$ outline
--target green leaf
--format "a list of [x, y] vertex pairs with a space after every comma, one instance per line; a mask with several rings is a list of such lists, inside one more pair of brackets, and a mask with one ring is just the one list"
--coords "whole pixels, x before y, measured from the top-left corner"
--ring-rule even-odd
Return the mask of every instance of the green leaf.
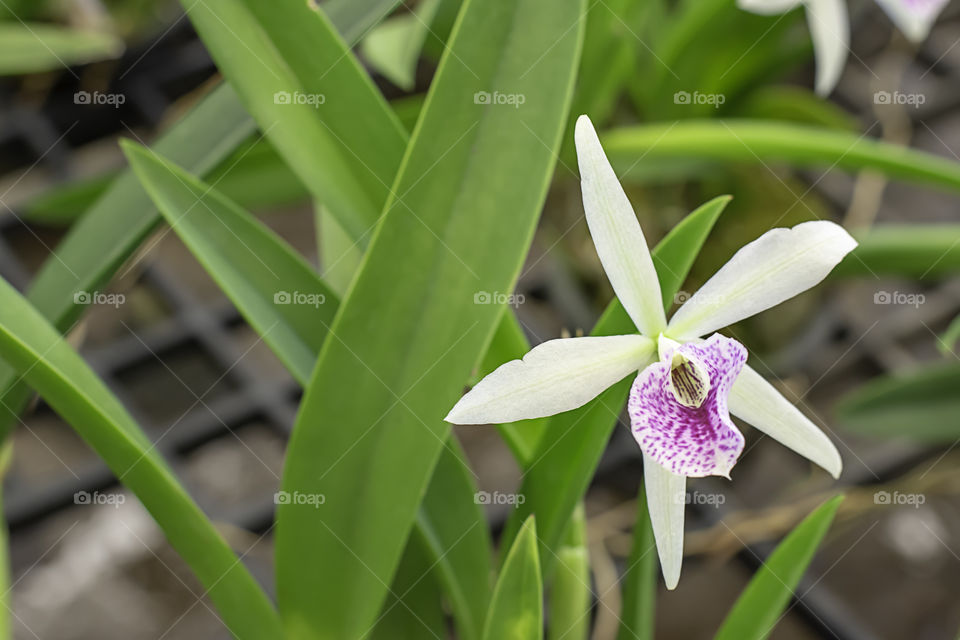
[[563, 543], [557, 551], [557, 567], [550, 593], [548, 636], [551, 640], [588, 640], [590, 632], [592, 596], [585, 514], [582, 502], [575, 511]]
[[602, 136], [604, 147], [614, 166], [627, 167], [634, 165], [655, 164], [667, 158], [690, 158], [762, 164], [773, 162], [785, 162], [797, 167], [818, 166], [856, 171], [867, 169], [875, 170], [894, 178], [929, 184], [952, 190], [960, 190], [960, 164], [935, 155], [837, 130], [772, 122], [741, 120], [722, 121], [692, 120], [615, 129]]
[[396, 6], [400, 4], [401, 0], [327, 0], [320, 4], [321, 9], [327, 14], [331, 22], [336, 25], [343, 38], [350, 43], [359, 41], [363, 35], [392, 11]]
[[[0, 640], [10, 640], [12, 636], [11, 616], [12, 610], [10, 600], [10, 594], [12, 590], [11, 580], [9, 535], [5, 518], [0, 523], [0, 587], [2, 591], [0, 597]], [[3, 497], [2, 490], [11, 459], [13, 445], [11, 440], [7, 440], [0, 447], [0, 513], [3, 513]]]
[[406, 135], [387, 104], [323, 12], [300, 0], [277, 0], [268, 4], [257, 0], [208, 0], [199, 3], [183, 1], [188, 15], [218, 66], [273, 144], [301, 180], [331, 212], [354, 239], [366, 244], [376, 223], [402, 157]]
[[[507, 524], [504, 538], [509, 541], [527, 515], [536, 513], [540, 527], [541, 556], [545, 568], [549, 568], [557, 546], [577, 503], [582, 499], [627, 398], [632, 379], [627, 378], [608, 389], [584, 407], [552, 417], [546, 431], [557, 436], [545, 438], [533, 458], [535, 462], [526, 473], [520, 492], [527, 500], [515, 510]], [[657, 246], [652, 253], [659, 279], [665, 307], [669, 305], [690, 269], [714, 223], [730, 200], [730, 196], [720, 196], [699, 207], [676, 226]], [[614, 298], [596, 325], [590, 335], [612, 335], [636, 333], [636, 328], [618, 301]]]
[[954, 348], [960, 337], [960, 315], [953, 319], [948, 327], [938, 341], [937, 345], [939, 350], [945, 355], [949, 355], [954, 354]]
[[807, 517], [780, 543], [751, 580], [724, 621], [715, 638], [719, 640], [761, 640], [767, 637], [776, 625], [827, 531], [844, 496], [836, 496], [823, 504]]
[[623, 607], [617, 640], [652, 640], [654, 636], [655, 605], [658, 582], [658, 568], [657, 552], [647, 505], [645, 488], [641, 485], [638, 491], [636, 519], [633, 532], [631, 553], [624, 573], [620, 580], [623, 586]]
[[[61, 331], [68, 329], [85, 307], [75, 304], [75, 293], [96, 291], [132, 253], [161, 217], [131, 171], [125, 171], [58, 245], [55, 254], [47, 260], [29, 288], [27, 298], [37, 311]], [[253, 132], [255, 125], [239, 104], [230, 87], [223, 85], [215, 90], [157, 142], [154, 148], [160, 153], [195, 173], [205, 174]], [[0, 414], [0, 434], [8, 433], [32, 393], [10, 368], [0, 362], [0, 388], [3, 392]]]
[[73, 427], [107, 464], [120, 481], [134, 493], [158, 523], [169, 541], [202, 583], [225, 623], [239, 639], [275, 640], [282, 633], [279, 618], [268, 598], [213, 526], [177, 481], [152, 444], [106, 387], [56, 330], [7, 283], [0, 279], [0, 355]]
[[364, 39], [361, 44], [361, 51], [369, 64], [394, 84], [407, 91], [411, 91], [415, 85], [415, 73], [420, 53], [441, 0], [423, 0], [411, 11], [391, 18], [376, 26]]
[[860, 245], [842, 261], [832, 275], [836, 277], [849, 276], [869, 276], [874, 277], [884, 275], [900, 276], [918, 279], [937, 279], [960, 272], [960, 225], [884, 225], [853, 233]]
[[767, 121], [785, 120], [803, 124], [848, 131], [856, 131], [858, 127], [857, 119], [837, 104], [819, 97], [811, 90], [803, 87], [785, 85], [781, 86], [760, 86], [737, 104], [737, 112], [740, 117]]
[[241, 312], [254, 329], [273, 350], [298, 381], [305, 383], [309, 378], [336, 308], [336, 297], [301, 257], [254, 218], [220, 194], [159, 155], [129, 141], [123, 141], [122, 146], [133, 169], [166, 220]]
[[[294, 637], [355, 637], [369, 626], [382, 602], [433, 467], [450, 428], [442, 419], [453, 405], [492, 334], [503, 308], [473, 302], [477, 291], [510, 291], [518, 275], [546, 192], [569, 103], [580, 40], [581, 4], [534, 0], [486, 2], [467, 1], [432, 86], [387, 207], [348, 296], [339, 309], [303, 401], [288, 450], [283, 489], [327, 496], [323, 510], [279, 506], [276, 544], [278, 593], [286, 629]], [[474, 103], [477, 91], [525, 95], [524, 106]]]
[[543, 636], [542, 588], [535, 521], [532, 515], [525, 522], [510, 548], [496, 585], [484, 628], [483, 640], [540, 640]]
[[122, 40], [114, 34], [60, 27], [52, 25], [9, 21], [0, 23], [0, 75], [13, 75], [63, 69], [69, 66], [118, 57], [125, 50]]
[[431, 557], [416, 538], [412, 537], [403, 554], [383, 609], [372, 632], [362, 637], [371, 640], [383, 640], [444, 638], [447, 633], [440, 591], [431, 571], [435, 558]]
[[953, 443], [960, 434], [960, 399], [955, 391], [960, 387], [960, 365], [952, 360], [898, 376], [875, 378], [842, 398], [836, 409], [841, 425], [848, 431], [876, 437], [901, 437], [928, 443]]

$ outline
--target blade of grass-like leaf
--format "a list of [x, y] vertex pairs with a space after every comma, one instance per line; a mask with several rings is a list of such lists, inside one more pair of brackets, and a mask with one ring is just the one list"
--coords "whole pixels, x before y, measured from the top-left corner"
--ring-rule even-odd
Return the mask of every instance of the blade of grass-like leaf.
[[276, 148], [317, 199], [325, 205], [354, 239], [365, 245], [378, 218], [402, 156], [406, 134], [379, 92], [323, 12], [300, 0], [276, 0], [267, 4], [258, 0], [206, 0], [202, 2], [183, 2], [189, 17], [218, 66]]
[[956, 316], [951, 322], [940, 338], [938, 338], [937, 347], [944, 355], [949, 355], [954, 354], [954, 348], [957, 342], [960, 341], [960, 316]]
[[48, 24], [30, 24], [10, 21], [0, 24], [0, 75], [14, 75], [62, 69], [69, 65], [80, 64], [118, 57], [124, 50], [123, 41], [114, 34], [60, 27]]
[[336, 303], [333, 293], [316, 275], [310, 266], [285, 243], [281, 242], [258, 221], [220, 194], [156, 153], [124, 140], [121, 145], [134, 171], [164, 217], [254, 328], [296, 378], [302, 382], [308, 380], [334, 314]]
[[[340, 307], [306, 393], [289, 447], [283, 481], [284, 490], [327, 496], [323, 509], [298, 509], [292, 505], [279, 505], [277, 536], [278, 593], [286, 629], [294, 636], [354, 637], [366, 629], [380, 607], [416, 513], [418, 503], [450, 427], [442, 419], [460, 393], [503, 311], [495, 305], [474, 304], [477, 291], [509, 291], [519, 272], [545, 193], [569, 102], [580, 42], [582, 3], [533, 0], [482, 2], [466, 2], [429, 94], [387, 208], [347, 298]], [[525, 95], [523, 107], [475, 103], [477, 91]]]
[[[557, 546], [576, 505], [582, 498], [627, 398], [632, 379], [627, 378], [608, 389], [584, 407], [552, 417], [546, 431], [551, 437], [545, 438], [526, 470], [520, 492], [527, 500], [515, 510], [507, 524], [503, 538], [510, 540], [528, 514], [536, 513], [539, 522], [542, 565], [549, 570]], [[681, 221], [653, 250], [652, 255], [660, 282], [665, 307], [669, 305], [685, 278], [713, 225], [729, 201], [729, 196], [721, 196], [704, 204]], [[637, 332], [635, 327], [616, 298], [608, 307], [590, 335], [613, 335]]]
[[550, 593], [550, 612], [548, 626], [548, 639], [553, 640], [588, 640], [590, 628], [590, 611], [593, 595], [590, 585], [589, 555], [587, 544], [586, 521], [582, 502], [575, 511], [564, 540], [557, 552], [557, 567]]
[[276, 640], [282, 632], [278, 615], [266, 595], [209, 521], [180, 485], [152, 445], [122, 406], [58, 332], [5, 281], [0, 280], [0, 355], [73, 427], [145, 506], [163, 530], [168, 540], [197, 576], [228, 627], [239, 638], [255, 640]]
[[415, 83], [415, 72], [420, 53], [441, 0], [422, 0], [409, 12], [385, 20], [370, 31], [361, 43], [361, 49], [368, 64], [396, 85], [407, 91], [413, 90]]
[[[338, 297], [282, 239], [228, 199], [154, 153], [127, 142], [123, 146], [133, 168], [172, 227], [301, 385], [307, 383], [339, 302]], [[458, 627], [464, 640], [477, 637], [488, 597], [487, 575], [490, 571], [490, 544], [482, 512], [474, 502], [475, 489], [466, 461], [453, 442], [442, 453], [417, 516], [417, 527], [432, 557], [428, 568], [435, 568], [450, 597]]]
[[[10, 551], [9, 538], [6, 520], [0, 518], [0, 590], [0, 640], [10, 640], [12, 636], [12, 629], [10, 615], [12, 611], [9, 595], [12, 591], [10, 565]], [[3, 513], [3, 487], [12, 454], [12, 440], [7, 440], [0, 447], [0, 513]]]
[[780, 543], [751, 580], [724, 621], [716, 636], [716, 640], [762, 640], [768, 636], [780, 618], [796, 587], [806, 570], [829, 527], [844, 496], [836, 496], [823, 504], [807, 517]]
[[525, 522], [510, 548], [497, 581], [484, 628], [483, 640], [540, 640], [543, 636], [543, 618], [542, 587], [535, 521], [532, 515]]
[[440, 591], [430, 569], [434, 560], [423, 548], [419, 540], [412, 537], [403, 554], [383, 609], [371, 633], [360, 636], [365, 640], [391, 640], [421, 638], [444, 638], [447, 633]]
[[960, 225], [938, 225], [884, 225], [853, 233], [859, 244], [838, 266], [833, 277], [890, 275], [921, 279], [936, 279], [960, 272]]
[[[84, 309], [75, 300], [76, 293], [96, 291], [130, 255], [161, 218], [131, 171], [126, 171], [71, 230], [43, 266], [28, 290], [27, 298], [40, 314], [62, 331], [70, 327]], [[254, 131], [254, 123], [243, 110], [230, 88], [224, 85], [215, 90], [156, 143], [156, 150], [192, 171], [203, 174], [207, 172]], [[0, 362], [0, 388], [2, 395], [0, 406], [0, 436], [7, 434], [32, 393], [9, 367]]]
[[602, 136], [604, 147], [614, 166], [628, 167], [634, 164], [656, 163], [665, 158], [697, 158], [760, 164], [783, 161], [793, 166], [814, 166], [833, 167], [854, 171], [872, 169], [894, 178], [925, 183], [952, 190], [960, 190], [960, 163], [917, 150], [878, 141], [854, 134], [830, 129], [772, 122], [741, 120], [720, 121], [712, 120], [692, 120], [615, 129]]
[[950, 361], [923, 368], [917, 371], [897, 376], [876, 378], [843, 397], [837, 406], [836, 411], [841, 424], [848, 431], [875, 437], [900, 437], [922, 442], [952, 444], [960, 434], [960, 399], [955, 391], [960, 387], [960, 365], [951, 357]]
[[617, 640], [652, 640], [654, 636], [654, 626], [655, 604], [658, 575], [657, 568], [658, 564], [656, 546], [646, 500], [646, 493], [642, 484], [638, 491], [637, 506], [637, 514], [632, 539], [632, 547], [627, 566], [621, 581], [623, 588], [623, 607]]
[[396, 6], [400, 4], [402, 0], [327, 0], [318, 6], [329, 16], [331, 22], [336, 25], [343, 38], [348, 42], [358, 42], [365, 33], [389, 14]]

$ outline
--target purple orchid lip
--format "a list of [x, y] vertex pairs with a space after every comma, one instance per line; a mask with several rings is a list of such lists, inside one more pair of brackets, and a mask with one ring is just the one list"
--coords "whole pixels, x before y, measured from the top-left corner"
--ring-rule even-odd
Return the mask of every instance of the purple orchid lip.
[[689, 477], [716, 475], [728, 477], [744, 446], [743, 436], [730, 420], [727, 401], [731, 388], [747, 360], [747, 350], [738, 342], [717, 333], [705, 341], [691, 342], [676, 346], [667, 343], [661, 347], [660, 360], [641, 371], [632, 385], [628, 406], [634, 436], [644, 453], [673, 473]]

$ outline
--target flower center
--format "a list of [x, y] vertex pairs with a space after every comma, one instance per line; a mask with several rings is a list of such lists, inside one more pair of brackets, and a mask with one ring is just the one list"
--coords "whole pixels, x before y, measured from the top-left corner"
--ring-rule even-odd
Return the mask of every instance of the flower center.
[[687, 407], [698, 408], [705, 402], [710, 388], [710, 379], [702, 364], [697, 360], [684, 355], [678, 349], [674, 353], [671, 360], [669, 380], [668, 386], [677, 402]]

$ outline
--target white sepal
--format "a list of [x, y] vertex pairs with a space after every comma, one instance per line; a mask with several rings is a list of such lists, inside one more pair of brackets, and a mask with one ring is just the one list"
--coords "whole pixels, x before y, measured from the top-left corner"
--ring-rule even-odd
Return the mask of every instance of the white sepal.
[[663, 575], [667, 588], [671, 590], [675, 588], [679, 580], [683, 557], [684, 519], [686, 482], [685, 476], [672, 473], [648, 456], [643, 454], [644, 480], [648, 508]]

